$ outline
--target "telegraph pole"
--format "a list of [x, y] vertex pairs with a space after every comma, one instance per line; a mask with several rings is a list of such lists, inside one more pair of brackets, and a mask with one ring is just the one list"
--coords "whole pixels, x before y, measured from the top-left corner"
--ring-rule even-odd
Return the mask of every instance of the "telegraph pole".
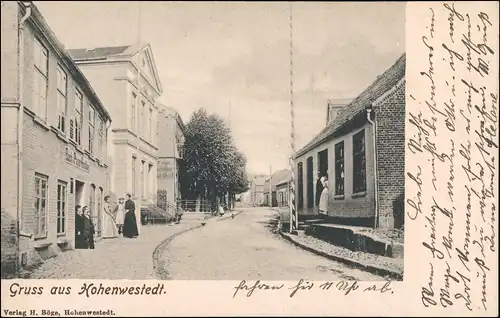
[[293, 30], [292, 1], [289, 4], [289, 14], [290, 46], [289, 58], [290, 60], [290, 105], [291, 127], [291, 136], [290, 134], [291, 142], [291, 155], [289, 161], [291, 173], [290, 188], [289, 210], [290, 214], [290, 233], [295, 233], [298, 228], [298, 216], [296, 212], [295, 199], [295, 181], [294, 166], [293, 157], [295, 153], [295, 127], [294, 122], [295, 118], [294, 107], [294, 99], [293, 76]]

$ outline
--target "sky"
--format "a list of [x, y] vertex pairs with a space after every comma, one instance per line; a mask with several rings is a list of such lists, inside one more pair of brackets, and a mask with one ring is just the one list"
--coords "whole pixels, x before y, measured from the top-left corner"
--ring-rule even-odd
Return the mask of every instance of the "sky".
[[[290, 80], [290, 52], [289, 3], [280, 2], [142, 2], [138, 11], [138, 1], [86, 1], [50, 2], [34, 1], [37, 6], [60, 41], [69, 49], [127, 45], [138, 41], [150, 43], [163, 88], [162, 103], [177, 110], [186, 123], [194, 111], [202, 107], [225, 118], [232, 130], [236, 145], [247, 157], [247, 169], [250, 174], [268, 174], [270, 170], [287, 169], [291, 152]], [[405, 3], [387, 3], [297, 2], [292, 4], [293, 48], [293, 73], [296, 149], [300, 149], [325, 126], [327, 99], [354, 98], [395, 62], [405, 49]]]

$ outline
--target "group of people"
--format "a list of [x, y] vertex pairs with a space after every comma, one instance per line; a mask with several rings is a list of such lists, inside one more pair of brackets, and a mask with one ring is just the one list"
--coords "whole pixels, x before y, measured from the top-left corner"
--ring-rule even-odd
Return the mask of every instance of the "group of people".
[[316, 200], [315, 204], [318, 208], [320, 216], [321, 215], [327, 215], [328, 213], [328, 180], [326, 175], [322, 175], [319, 171], [318, 173], [318, 177], [316, 183]]
[[[135, 204], [131, 199], [131, 194], [126, 194], [127, 201], [122, 197], [118, 198], [118, 203], [114, 205], [109, 202], [110, 196], [104, 196], [104, 212], [102, 218], [102, 238], [107, 239], [121, 237], [134, 238], [139, 235], [135, 213]], [[95, 231], [95, 226], [92, 220], [88, 206], [81, 207], [79, 204], [75, 208], [76, 212], [75, 219], [75, 249], [95, 249], [94, 239]]]

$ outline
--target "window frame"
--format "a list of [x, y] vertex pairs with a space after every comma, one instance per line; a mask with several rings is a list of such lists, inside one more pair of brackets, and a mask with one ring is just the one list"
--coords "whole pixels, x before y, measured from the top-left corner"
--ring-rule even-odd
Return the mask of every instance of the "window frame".
[[[57, 212], [56, 231], [58, 236], [62, 236], [66, 234], [67, 214], [68, 189], [67, 182], [58, 179], [57, 186], [56, 208]], [[64, 190], [61, 194], [62, 188]], [[61, 210], [61, 205], [63, 206]]]
[[88, 149], [91, 154], [94, 154], [94, 149], [95, 129], [95, 122], [96, 114], [95, 107], [91, 104], [89, 104], [89, 113], [88, 111], [89, 116], [88, 120], [89, 124], [88, 135]]
[[366, 146], [365, 129], [363, 129], [358, 132], [352, 136], [353, 170], [353, 194], [361, 193], [366, 191]]
[[131, 115], [131, 119], [130, 126], [131, 124], [130, 130], [134, 133], [136, 133], [137, 124], [136, 121], [136, 113], [137, 109], [136, 105], [138, 98], [137, 99], [138, 95], [134, 92], [132, 92]]
[[[47, 226], [48, 220], [48, 211], [49, 189], [49, 180], [48, 176], [39, 173], [35, 173], [34, 180], [34, 186], [35, 190], [34, 197], [34, 209], [35, 227], [33, 232], [35, 239], [42, 239], [47, 238], [48, 232]], [[42, 185], [45, 181], [45, 193], [46, 194], [42, 195]], [[43, 208], [43, 217], [41, 211], [42, 203], [44, 201]], [[43, 224], [41, 221], [42, 217], [43, 219]], [[37, 179], [38, 181], [38, 187], [37, 184]]]
[[141, 190], [140, 195], [141, 193], [141, 198], [144, 198], [145, 196], [145, 161], [143, 160], [141, 160], [140, 173], [140, 178], [141, 184], [140, 186]]
[[149, 121], [148, 125], [148, 129], [149, 137], [150, 142], [153, 142], [153, 108], [150, 107], [149, 110], [148, 121]]
[[[345, 195], [345, 145], [344, 141], [340, 141], [334, 145], [335, 167], [335, 195], [340, 196]], [[340, 156], [339, 154], [340, 151]]]
[[75, 94], [75, 112], [74, 127], [69, 129], [74, 129], [73, 138], [71, 138], [71, 132], [70, 135], [70, 139], [74, 141], [76, 143], [81, 146], [81, 137], [83, 125], [83, 115], [84, 97], [82, 92], [77, 88], [76, 87]]
[[132, 187], [131, 192], [132, 196], [135, 196], [136, 192], [136, 169], [137, 157], [133, 155], [132, 158]]
[[[68, 78], [67, 74], [61, 65], [58, 64], [57, 69], [57, 100], [56, 100], [58, 120], [57, 123], [57, 129], [64, 134], [66, 134], [66, 121], [68, 109], [67, 110], [67, 106], [68, 97], [67, 99], [68, 91]], [[64, 79], [64, 84], [65, 85], [61, 86], [62, 79]], [[61, 101], [64, 103], [61, 106]]]
[[297, 199], [297, 209], [303, 209], [304, 207], [304, 189], [303, 166], [303, 162], [298, 162], [297, 165], [297, 182], [298, 186], [297, 193], [298, 198]]
[[[33, 64], [34, 70], [32, 87], [33, 97], [32, 109], [35, 115], [39, 118], [44, 122], [48, 121], [47, 120], [47, 111], [49, 83], [49, 50], [42, 42], [38, 37], [34, 37], [34, 55]], [[39, 80], [44, 80], [44, 85], [42, 86], [40, 85]], [[43, 86], [44, 92], [39, 92]], [[41, 60], [43, 52], [44, 54], [43, 61]], [[43, 103], [39, 103], [42, 101], [43, 99]]]

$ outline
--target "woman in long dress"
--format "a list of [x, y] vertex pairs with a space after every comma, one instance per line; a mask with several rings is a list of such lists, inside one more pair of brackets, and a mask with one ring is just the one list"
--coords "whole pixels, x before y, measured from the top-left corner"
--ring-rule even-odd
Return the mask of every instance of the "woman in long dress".
[[109, 196], [105, 196], [104, 201], [105, 201], [104, 206], [103, 220], [102, 237], [105, 238], [114, 238], [118, 237], [117, 227], [115, 221], [115, 219], [113, 213], [111, 209], [111, 205], [109, 201]]
[[125, 201], [123, 197], [121, 197], [118, 199], [118, 203], [115, 209], [116, 211], [116, 213], [115, 220], [118, 231], [118, 234], [121, 235], [123, 231], [124, 220], [125, 212], [125, 205], [124, 201]]
[[133, 238], [139, 235], [138, 231], [136, 218], [135, 213], [135, 204], [131, 199], [131, 195], [127, 193], [126, 198], [127, 196], [127, 200], [125, 203], [125, 214], [123, 230], [123, 236], [129, 238]]
[[328, 213], [328, 180], [325, 178], [322, 183], [323, 183], [323, 189], [320, 197], [319, 204], [319, 211], [320, 215], [326, 216]]

